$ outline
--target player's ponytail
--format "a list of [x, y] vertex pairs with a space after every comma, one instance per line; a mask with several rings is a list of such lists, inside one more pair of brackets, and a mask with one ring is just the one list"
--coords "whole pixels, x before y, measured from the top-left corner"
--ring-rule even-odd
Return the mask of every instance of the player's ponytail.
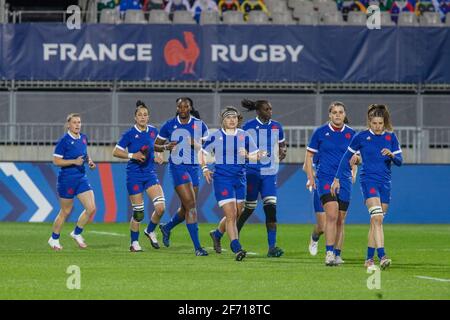
[[138, 111], [140, 111], [138, 110], [142, 108], [146, 109], [149, 113], [149, 109], [143, 101], [139, 100], [137, 100], [136, 103], [135, 116], [136, 116]]
[[258, 109], [256, 103], [256, 102], [247, 99], [243, 99], [241, 102], [241, 106], [246, 109], [247, 109], [248, 112], [257, 110]]
[[393, 127], [388, 106], [383, 104], [372, 104], [368, 106], [367, 121], [367, 126], [370, 127], [370, 121], [375, 117], [382, 117], [384, 120], [384, 124], [385, 130], [389, 131], [393, 131]]
[[241, 106], [246, 109], [247, 109], [248, 112], [252, 111], [256, 111], [258, 110], [265, 105], [270, 105], [270, 102], [266, 100], [260, 100], [252, 101], [247, 99], [243, 99], [241, 102]]

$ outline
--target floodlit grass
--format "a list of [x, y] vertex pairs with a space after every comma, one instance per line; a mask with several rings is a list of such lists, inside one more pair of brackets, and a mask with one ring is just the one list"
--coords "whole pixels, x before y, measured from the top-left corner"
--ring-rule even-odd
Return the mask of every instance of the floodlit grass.
[[[278, 225], [278, 245], [286, 251], [282, 258], [267, 258], [267, 239], [264, 225], [247, 224], [241, 232], [241, 241], [244, 249], [252, 253], [241, 262], [236, 262], [229, 248], [229, 241], [225, 236], [222, 247], [228, 250], [219, 255], [214, 252], [208, 233], [216, 225], [200, 224], [200, 238], [210, 255], [206, 257], [196, 257], [185, 225], [178, 225], [172, 233], [171, 248], [164, 247], [159, 234], [161, 249], [157, 250], [151, 248], [141, 229], [141, 244], [146, 252], [138, 253], [129, 253], [129, 232], [127, 224], [89, 224], [83, 234], [89, 246], [86, 250], [79, 249], [68, 235], [74, 224], [66, 224], [60, 240], [65, 249], [60, 252], [53, 252], [47, 244], [51, 231], [51, 224], [13, 223], [0, 223], [0, 299], [212, 299], [216, 300], [277, 299], [450, 299], [450, 281], [416, 278], [420, 276], [441, 279], [450, 279], [450, 225], [385, 225], [386, 251], [393, 261], [391, 269], [381, 272], [381, 289], [368, 290], [366, 281], [370, 275], [363, 266], [366, 251], [368, 225], [350, 225], [346, 227], [346, 238], [342, 256], [346, 263], [338, 267], [324, 267], [324, 238], [320, 239], [320, 250], [317, 256], [310, 256], [307, 248], [312, 225]], [[65, 272], [70, 265], [78, 265], [81, 271], [81, 290], [70, 290], [65, 286], [69, 275]]]

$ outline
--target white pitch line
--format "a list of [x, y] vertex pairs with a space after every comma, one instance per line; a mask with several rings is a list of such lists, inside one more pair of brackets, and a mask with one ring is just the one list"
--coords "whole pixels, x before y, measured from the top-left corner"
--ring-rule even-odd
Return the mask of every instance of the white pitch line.
[[94, 231], [88, 231], [88, 233], [92, 233], [102, 235], [114, 236], [118, 236], [122, 237], [123, 236], [127, 236], [123, 234], [114, 233], [110, 232]]
[[415, 276], [416, 278], [430, 280], [442, 282], [450, 282], [450, 279], [446, 279], [436, 278], [424, 276]]

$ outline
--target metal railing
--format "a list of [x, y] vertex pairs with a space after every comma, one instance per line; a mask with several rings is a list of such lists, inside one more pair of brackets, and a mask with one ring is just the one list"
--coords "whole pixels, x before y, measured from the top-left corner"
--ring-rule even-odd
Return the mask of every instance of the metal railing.
[[[423, 162], [427, 159], [424, 155], [430, 149], [450, 149], [450, 127], [429, 127], [425, 128], [409, 127], [396, 127], [395, 132], [407, 157], [407, 162], [412, 163], [419, 163]], [[54, 145], [59, 138], [64, 134], [65, 130], [62, 124], [48, 123], [24, 123], [18, 124], [0, 123], [0, 145]], [[115, 145], [122, 132], [130, 127], [130, 124], [119, 124], [115, 125], [107, 124], [88, 124], [84, 123], [81, 131], [87, 135], [90, 144], [99, 146], [103, 145], [110, 146]], [[286, 142], [290, 149], [298, 151], [288, 153], [287, 162], [301, 162], [298, 152], [306, 147], [315, 128], [314, 126], [286, 126], [284, 129]], [[450, 162], [450, 152], [448, 152], [443, 161]], [[363, 127], [354, 127], [357, 131], [366, 129]]]

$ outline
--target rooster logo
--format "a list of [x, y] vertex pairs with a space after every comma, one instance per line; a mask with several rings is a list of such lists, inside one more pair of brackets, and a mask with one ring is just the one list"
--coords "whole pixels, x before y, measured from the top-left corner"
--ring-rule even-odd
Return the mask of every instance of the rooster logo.
[[185, 63], [184, 67], [183, 74], [195, 74], [194, 71], [195, 64], [200, 54], [200, 50], [195, 40], [193, 32], [184, 32], [184, 39], [186, 46], [185, 48], [182, 43], [178, 39], [173, 39], [168, 42], [167, 43], [164, 49], [164, 56], [167, 64], [171, 66], [178, 66], [181, 62]]

